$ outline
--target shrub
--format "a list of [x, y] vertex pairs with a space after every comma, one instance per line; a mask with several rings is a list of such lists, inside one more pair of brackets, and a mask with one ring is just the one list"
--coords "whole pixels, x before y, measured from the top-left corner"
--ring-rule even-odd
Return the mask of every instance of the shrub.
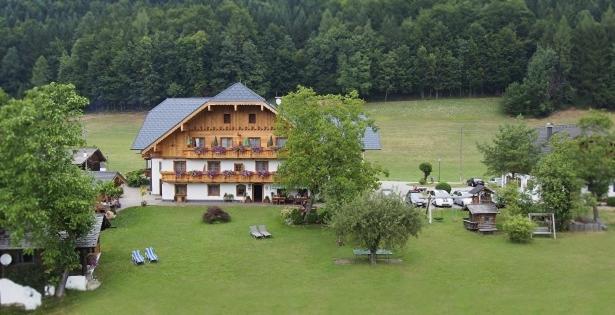
[[303, 214], [301, 210], [297, 208], [293, 208], [291, 212], [289, 217], [290, 221], [291, 224], [296, 225], [300, 225], [304, 223], [304, 219]]
[[224, 211], [219, 207], [215, 206], [211, 206], [207, 208], [207, 210], [203, 215], [203, 221], [206, 223], [212, 224], [216, 222], [220, 222], [225, 223], [230, 221], [231, 219], [230, 215]]
[[424, 162], [419, 165], [419, 169], [423, 172], [425, 181], [426, 181], [428, 176], [429, 176], [432, 171], [432, 167], [431, 163], [427, 162]]
[[316, 211], [312, 211], [308, 213], [307, 213], [305, 217], [305, 222], [308, 224], [315, 224], [319, 222], [319, 216], [317, 212]]
[[280, 212], [281, 219], [286, 223], [289, 224], [291, 223], [291, 220], [290, 220], [293, 209], [294, 208], [288, 207], [284, 207]]
[[615, 205], [615, 197], [608, 197], [606, 202], [607, 206], [609, 206], [614, 207]]
[[149, 185], [149, 181], [147, 177], [145, 176], [144, 171], [146, 170], [140, 169], [139, 170], [135, 170], [127, 173], [126, 176], [127, 183], [129, 187], [139, 187], [145, 185]]
[[327, 210], [322, 210], [319, 214], [319, 219], [320, 223], [325, 224], [327, 224], [331, 219], [331, 212], [330, 212]]
[[529, 218], [524, 217], [520, 215], [515, 215], [509, 217], [503, 226], [504, 231], [507, 233], [510, 241], [518, 243], [526, 243], [532, 240], [532, 232], [534, 231], [535, 225]]
[[46, 274], [44, 268], [42, 264], [13, 264], [5, 268], [4, 272], [4, 276], [12, 281], [21, 285], [26, 285], [31, 287], [35, 289], [40, 292], [44, 292], [44, 287], [48, 284], [50, 280], [48, 274]]
[[451, 191], [451, 185], [445, 182], [439, 182], [435, 187], [435, 189], [440, 190], [444, 190], [448, 192], [449, 194]]
[[423, 178], [422, 177], [419, 181], [420, 186], [421, 185], [425, 185], [427, 184], [427, 180]]

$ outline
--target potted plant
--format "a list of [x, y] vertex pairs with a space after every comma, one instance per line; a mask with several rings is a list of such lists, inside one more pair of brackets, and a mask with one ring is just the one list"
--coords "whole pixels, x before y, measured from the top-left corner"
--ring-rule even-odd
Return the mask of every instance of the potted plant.
[[254, 173], [253, 171], [245, 170], [244, 169], [241, 173], [241, 176], [250, 178]]
[[227, 178], [234, 175], [234, 171], [228, 170], [224, 170], [222, 173], [225, 178]]
[[225, 147], [221, 146], [214, 146], [212, 149], [213, 152], [217, 154], [222, 154], [226, 153], [227, 149]]
[[223, 200], [226, 202], [230, 202], [234, 201], [234, 196], [233, 194], [229, 194], [225, 193], [223, 197]]
[[272, 174], [269, 171], [265, 170], [261, 171], [258, 171], [258, 176], [262, 178], [264, 178], [269, 176]]
[[140, 192], [142, 200], [141, 202], [141, 206], [145, 207], [147, 204], [147, 200], [146, 202], [145, 197], [147, 193], [147, 186], [140, 186]]
[[262, 147], [258, 146], [254, 146], [250, 149], [255, 153], [261, 153], [262, 151]]
[[219, 172], [214, 170], [209, 170], [206, 172], [208, 177], [212, 178], [217, 177], [215, 176], [219, 175]]

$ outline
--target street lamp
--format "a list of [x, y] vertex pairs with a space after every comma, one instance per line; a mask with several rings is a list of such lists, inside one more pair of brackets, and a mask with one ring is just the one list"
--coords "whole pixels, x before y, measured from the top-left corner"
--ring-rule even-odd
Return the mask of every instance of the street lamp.
[[440, 172], [441, 166], [440, 168], [441, 164], [441, 158], [438, 158], [438, 182], [442, 181], [440, 179]]

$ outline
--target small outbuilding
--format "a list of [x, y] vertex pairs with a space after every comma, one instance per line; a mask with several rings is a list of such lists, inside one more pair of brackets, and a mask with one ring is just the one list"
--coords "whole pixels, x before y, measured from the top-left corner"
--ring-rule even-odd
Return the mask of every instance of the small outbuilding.
[[120, 173], [115, 171], [92, 171], [90, 173], [95, 180], [95, 181], [100, 182], [113, 182], [116, 187], [122, 186], [123, 185], [127, 183], [127, 181], [125, 177]]
[[491, 203], [484, 203], [480, 204], [467, 204], [467, 210], [469, 213], [469, 217], [463, 220], [464, 227], [468, 230], [474, 231], [478, 231], [482, 233], [491, 233], [497, 231], [496, 224], [496, 217], [499, 212], [495, 204]]
[[103, 165], [103, 170], [105, 169], [104, 164], [107, 160], [106, 158], [98, 148], [80, 148], [72, 150], [72, 164], [79, 166], [82, 170], [99, 171], [101, 170], [101, 162]]
[[492, 203], [493, 199], [494, 191], [482, 185], [477, 185], [477, 186], [470, 190], [469, 193], [472, 197], [472, 203], [475, 204]]

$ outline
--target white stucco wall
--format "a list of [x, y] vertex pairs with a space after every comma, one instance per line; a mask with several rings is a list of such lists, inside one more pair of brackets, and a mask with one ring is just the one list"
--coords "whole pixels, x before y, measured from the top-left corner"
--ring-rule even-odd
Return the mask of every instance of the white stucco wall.
[[175, 190], [174, 184], [166, 183], [163, 182], [162, 185], [162, 200], [168, 201], [172, 201], [174, 200]]
[[161, 176], [160, 173], [160, 169], [159, 169], [162, 159], [156, 158], [158, 159], [152, 159], [151, 162], [151, 194], [155, 195], [159, 195], [161, 194], [160, 189], [160, 184], [159, 186]]

